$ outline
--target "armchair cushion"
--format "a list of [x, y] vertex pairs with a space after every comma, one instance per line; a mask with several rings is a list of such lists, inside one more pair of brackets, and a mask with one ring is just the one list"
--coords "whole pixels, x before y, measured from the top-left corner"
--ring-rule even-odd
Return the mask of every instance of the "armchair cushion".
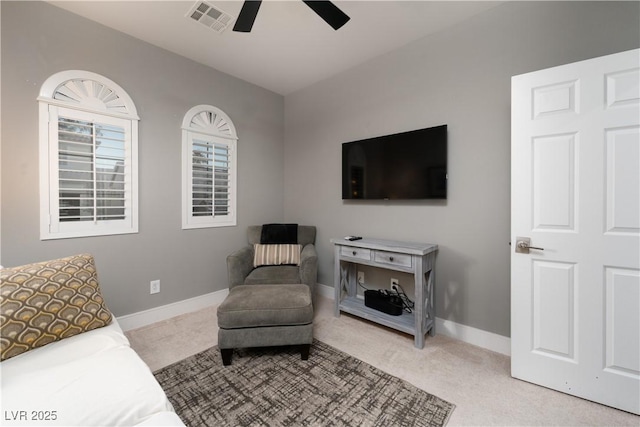
[[256, 268], [249, 273], [244, 281], [244, 284], [249, 285], [272, 284], [295, 284], [301, 282], [300, 274], [300, 270], [298, 266], [291, 266], [284, 265], [280, 266], [264, 266]]
[[295, 244], [254, 244], [254, 257], [253, 266], [256, 267], [267, 265], [299, 265], [300, 261], [301, 245]]

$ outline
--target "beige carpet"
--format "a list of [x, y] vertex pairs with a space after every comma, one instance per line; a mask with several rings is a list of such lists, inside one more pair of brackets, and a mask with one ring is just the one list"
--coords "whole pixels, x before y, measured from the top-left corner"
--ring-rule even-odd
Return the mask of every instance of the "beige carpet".
[[[489, 425], [515, 426], [544, 425], [579, 426], [640, 426], [640, 417], [511, 378], [509, 357], [442, 336], [427, 337], [424, 350], [413, 347], [413, 337], [344, 314], [337, 318], [333, 317], [333, 301], [318, 296], [316, 301], [315, 338], [454, 404], [456, 408], [449, 421], [449, 426], [464, 425], [484, 426]], [[217, 344], [216, 306], [151, 325], [127, 333], [133, 347], [154, 371], [158, 369], [202, 351]]]

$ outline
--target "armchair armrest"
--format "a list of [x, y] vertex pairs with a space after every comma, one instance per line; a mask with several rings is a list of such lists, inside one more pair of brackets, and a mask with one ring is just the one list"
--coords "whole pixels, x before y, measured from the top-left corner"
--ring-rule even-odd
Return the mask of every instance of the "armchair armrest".
[[244, 284], [246, 277], [253, 269], [253, 246], [247, 246], [231, 254], [227, 258], [227, 268], [228, 272], [229, 288], [238, 285]]
[[313, 294], [315, 286], [317, 279], [317, 269], [318, 265], [317, 254], [314, 244], [306, 244], [301, 251], [300, 268], [300, 275], [301, 281], [310, 287]]

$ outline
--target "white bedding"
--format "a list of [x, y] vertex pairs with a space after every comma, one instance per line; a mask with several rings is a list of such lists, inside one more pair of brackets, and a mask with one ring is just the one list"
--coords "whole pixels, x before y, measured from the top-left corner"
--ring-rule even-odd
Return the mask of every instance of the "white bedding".
[[175, 414], [164, 392], [153, 376], [149, 368], [130, 347], [128, 341], [115, 320], [111, 325], [84, 333], [25, 353], [0, 363], [1, 388], [0, 407], [1, 424], [8, 426], [33, 425], [80, 425], [84, 426], [101, 425], [155, 425], [154, 420], [164, 420], [162, 425], [183, 425]]

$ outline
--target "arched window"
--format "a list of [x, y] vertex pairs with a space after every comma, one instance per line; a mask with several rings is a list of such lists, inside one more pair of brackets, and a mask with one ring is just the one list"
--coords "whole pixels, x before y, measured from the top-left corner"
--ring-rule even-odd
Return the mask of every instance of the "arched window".
[[138, 115], [134, 104], [129, 96], [119, 85], [99, 74], [78, 70], [70, 70], [54, 74], [43, 83], [39, 96], [40, 148], [40, 171], [41, 239], [53, 239], [131, 233], [138, 232], [138, 188], [137, 177]]
[[237, 134], [234, 126], [229, 117], [218, 108], [207, 105], [199, 105], [190, 109], [185, 115], [182, 125], [182, 136], [183, 204], [182, 229], [228, 226], [236, 226], [236, 196]]

